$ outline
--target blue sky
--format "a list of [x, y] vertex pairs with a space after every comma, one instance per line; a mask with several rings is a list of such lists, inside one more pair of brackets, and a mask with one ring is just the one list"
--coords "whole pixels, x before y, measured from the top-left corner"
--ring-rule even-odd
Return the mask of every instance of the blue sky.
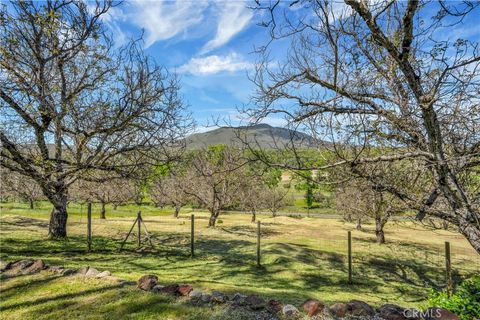
[[[111, 31], [117, 44], [120, 45], [132, 38], [136, 38], [143, 33], [146, 52], [155, 58], [157, 62], [180, 75], [183, 94], [197, 123], [199, 131], [206, 130], [205, 125], [213, 123], [212, 119], [229, 117], [233, 122], [239, 117], [236, 108], [247, 103], [254, 88], [247, 75], [252, 69], [256, 56], [252, 53], [254, 44], [262, 44], [266, 39], [266, 29], [257, 25], [259, 18], [257, 13], [247, 7], [247, 3], [240, 1], [142, 1], [127, 1], [112, 9], [104, 20]], [[271, 118], [267, 120], [273, 125], [281, 125], [283, 120]]]
[[[268, 30], [257, 25], [262, 18], [259, 12], [249, 9], [248, 5], [254, 5], [254, 1], [246, 2], [238, 0], [224, 1], [182, 0], [175, 1], [127, 0], [109, 12], [104, 21], [112, 32], [118, 46], [132, 38], [138, 38], [143, 33], [147, 53], [155, 58], [157, 62], [180, 75], [182, 86], [182, 92], [198, 125], [197, 131], [207, 130], [206, 125], [212, 123], [212, 119], [229, 117], [234, 124], [239, 116], [236, 109], [249, 102], [249, 97], [255, 89], [247, 75], [252, 73], [256, 55], [252, 52], [255, 46], [265, 44], [268, 39]], [[463, 37], [478, 41], [479, 33], [475, 17], [470, 16], [468, 20], [445, 31], [440, 37], [456, 38]], [[280, 118], [269, 117], [265, 122], [278, 126], [286, 122]], [[282, 43], [275, 49], [279, 52], [285, 51], [287, 43]]]

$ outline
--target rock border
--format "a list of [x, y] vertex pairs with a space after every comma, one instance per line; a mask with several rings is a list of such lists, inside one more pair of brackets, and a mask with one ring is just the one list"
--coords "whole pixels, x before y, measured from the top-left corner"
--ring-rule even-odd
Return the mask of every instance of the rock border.
[[158, 277], [152, 274], [143, 275], [137, 282], [124, 280], [113, 276], [109, 270], [100, 271], [93, 267], [88, 266], [77, 269], [64, 268], [63, 266], [47, 266], [43, 260], [22, 259], [17, 261], [6, 263], [0, 259], [0, 275], [11, 277], [34, 274], [43, 271], [64, 276], [80, 275], [86, 278], [94, 278], [117, 281], [121, 285], [136, 285], [138, 289], [156, 294], [164, 294], [179, 298], [189, 299], [194, 305], [224, 305], [230, 308], [242, 308], [259, 314], [255, 319], [293, 319], [306, 317], [312, 319], [336, 320], [345, 319], [386, 320], [461, 320], [458, 316], [445, 309], [439, 308], [429, 308], [426, 313], [421, 313], [414, 309], [407, 309], [394, 304], [387, 304], [375, 309], [366, 302], [358, 300], [352, 300], [346, 303], [339, 302], [329, 306], [316, 299], [308, 299], [298, 307], [291, 304], [284, 304], [277, 300], [268, 300], [256, 294], [245, 295], [238, 293], [230, 295], [215, 291], [209, 293], [199, 290], [188, 284], [159, 284]]

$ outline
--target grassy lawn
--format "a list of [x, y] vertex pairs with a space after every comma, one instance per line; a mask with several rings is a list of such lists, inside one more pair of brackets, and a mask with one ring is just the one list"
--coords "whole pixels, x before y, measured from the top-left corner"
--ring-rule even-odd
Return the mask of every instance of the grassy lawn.
[[[2, 204], [0, 224], [1, 260], [11, 261], [24, 258], [43, 259], [48, 264], [77, 268], [90, 265], [100, 270], [110, 270], [115, 276], [134, 281], [144, 274], [151, 273], [158, 275], [160, 283], [187, 283], [204, 290], [217, 290], [227, 293], [254, 293], [298, 305], [307, 298], [316, 298], [327, 303], [360, 299], [377, 306], [387, 302], [407, 306], [422, 306], [429, 287], [441, 288], [444, 284], [443, 241], [451, 241], [454, 280], [480, 271], [480, 258], [459, 234], [442, 230], [431, 231], [407, 221], [391, 222], [386, 228], [387, 245], [378, 245], [374, 242], [373, 225], [365, 225], [365, 231], [356, 231], [353, 225], [335, 219], [272, 217], [260, 215], [262, 223], [262, 268], [255, 266], [255, 227], [248, 214], [223, 214], [216, 229], [207, 228], [207, 213], [196, 212], [196, 258], [190, 258], [190, 209], [175, 220], [168, 209], [162, 210], [150, 207], [142, 207], [143, 216], [155, 246], [153, 252], [136, 252], [136, 239], [130, 239], [123, 252], [118, 251], [121, 242], [133, 223], [138, 207], [130, 206], [107, 210], [107, 220], [97, 219], [99, 208], [93, 207], [93, 252], [86, 253], [86, 206], [73, 205], [69, 208], [68, 241], [47, 240], [49, 205], [41, 203], [37, 209], [31, 210], [20, 204]], [[118, 288], [116, 284], [101, 280], [85, 280], [79, 277], [61, 278], [43, 274], [1, 280], [1, 301], [2, 319], [65, 318], [74, 315], [80, 318], [108, 318], [117, 319], [122, 315], [138, 318], [186, 319], [227, 318], [221, 309], [194, 308], [185, 301], [174, 301], [169, 297], [141, 292], [131, 287]], [[351, 229], [353, 237], [354, 285], [347, 284], [346, 236]]]

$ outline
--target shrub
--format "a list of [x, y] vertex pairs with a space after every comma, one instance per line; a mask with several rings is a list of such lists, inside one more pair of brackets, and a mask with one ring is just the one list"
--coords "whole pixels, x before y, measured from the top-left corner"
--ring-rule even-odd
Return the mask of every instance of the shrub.
[[459, 285], [454, 293], [450, 295], [444, 291], [439, 291], [431, 290], [428, 301], [429, 306], [434, 307], [440, 307], [448, 310], [458, 315], [463, 320], [480, 319], [480, 275], [476, 275], [471, 278], [464, 281]]

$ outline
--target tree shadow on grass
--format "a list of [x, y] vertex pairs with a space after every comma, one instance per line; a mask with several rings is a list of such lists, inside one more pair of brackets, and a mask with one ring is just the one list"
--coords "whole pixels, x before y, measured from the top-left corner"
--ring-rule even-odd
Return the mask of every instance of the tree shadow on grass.
[[265, 250], [265, 255], [274, 255], [279, 256], [276, 261], [279, 263], [288, 263], [299, 262], [313, 266], [317, 266], [320, 261], [325, 261], [334, 269], [343, 269], [346, 261], [345, 255], [331, 252], [324, 251], [317, 249], [313, 249], [305, 245], [288, 243], [275, 243], [277, 244], [272, 244]]
[[21, 280], [27, 277], [31, 277], [31, 275], [19, 275], [21, 276], [11, 277], [7, 279], [0, 277], [0, 281], [2, 282], [2, 287], [0, 287], [0, 295], [3, 301], [13, 295], [14, 295], [16, 290], [20, 290], [25, 289], [31, 290], [34, 288], [40, 287], [49, 283], [60, 277], [60, 276], [56, 275], [52, 275], [45, 278], [44, 277], [26, 281], [22, 283], [18, 284], [16, 283], [12, 286], [4, 289], [3, 287], [10, 281], [14, 281]]
[[48, 223], [46, 220], [42, 219], [38, 219], [22, 216], [14, 216], [6, 218], [1, 219], [0, 225], [1, 224], [3, 230], [12, 229], [18, 229], [18, 227], [24, 228], [29, 227], [33, 227], [46, 228], [48, 227]]
[[71, 299], [82, 296], [98, 293], [110, 290], [118, 289], [122, 287], [122, 284], [117, 284], [115, 285], [105, 286], [103, 287], [84, 290], [79, 292], [69, 293], [57, 295], [20, 302], [11, 304], [4, 306], [2, 306], [1, 310], [7, 310], [26, 307], [33, 306], [54, 301], [63, 301], [67, 299]]
[[[296, 293], [281, 293], [288, 299], [302, 298], [306, 291], [321, 290], [324, 286], [334, 287], [347, 292], [375, 291], [388, 285], [400, 295], [407, 294], [412, 297], [422, 297], [424, 286], [440, 287], [441, 283], [432, 278], [439, 272], [438, 268], [422, 263], [415, 259], [402, 257], [396, 260], [391, 257], [377, 257], [367, 254], [359, 264], [354, 264], [355, 284], [351, 287], [345, 282], [348, 277], [345, 254], [312, 248], [306, 245], [291, 243], [262, 243], [262, 258], [263, 268], [256, 267], [256, 248], [254, 242], [240, 239], [216, 239], [198, 235], [196, 239], [196, 257], [186, 264], [185, 259], [190, 259], [189, 233], [161, 232], [153, 232], [152, 239], [157, 248], [156, 252], [137, 252], [133, 251], [117, 252], [121, 241], [108, 237], [94, 236], [93, 252], [86, 254], [86, 236], [71, 236], [68, 241], [6, 238], [2, 240], [2, 256], [36, 257], [77, 264], [94, 266], [103, 265], [113, 272], [145, 272], [159, 270], [167, 270], [167, 276], [172, 275], [172, 279], [166, 278], [165, 281], [179, 279], [171, 272], [183, 267], [193, 268], [201, 275], [187, 274], [184, 281], [189, 281], [234, 286], [253, 293], [259, 288], [258, 283], [263, 283], [265, 288]], [[225, 228], [231, 232], [256, 232], [253, 226]], [[287, 277], [279, 276], [280, 272], [287, 272]], [[128, 244], [136, 246], [135, 240]], [[246, 279], [249, 281], [239, 281], [235, 279]]]
[[391, 260], [383, 259], [376, 257], [370, 257], [363, 261], [355, 264], [355, 273], [360, 277], [366, 279], [369, 281], [382, 279], [381, 280], [386, 283], [396, 283], [406, 285], [411, 288], [411, 293], [415, 293], [418, 289], [422, 289], [426, 287], [432, 287], [439, 290], [443, 285], [442, 276], [442, 270], [435, 266], [422, 263], [414, 259]]
[[[257, 236], [257, 230], [256, 226], [250, 225], [238, 225], [236, 226], [228, 227], [224, 227], [220, 228], [221, 231], [237, 236], [244, 236], [251, 237], [253, 238]], [[261, 227], [261, 237], [270, 237], [272, 236], [281, 234], [281, 232], [273, 230], [272, 228], [265, 227]]]

